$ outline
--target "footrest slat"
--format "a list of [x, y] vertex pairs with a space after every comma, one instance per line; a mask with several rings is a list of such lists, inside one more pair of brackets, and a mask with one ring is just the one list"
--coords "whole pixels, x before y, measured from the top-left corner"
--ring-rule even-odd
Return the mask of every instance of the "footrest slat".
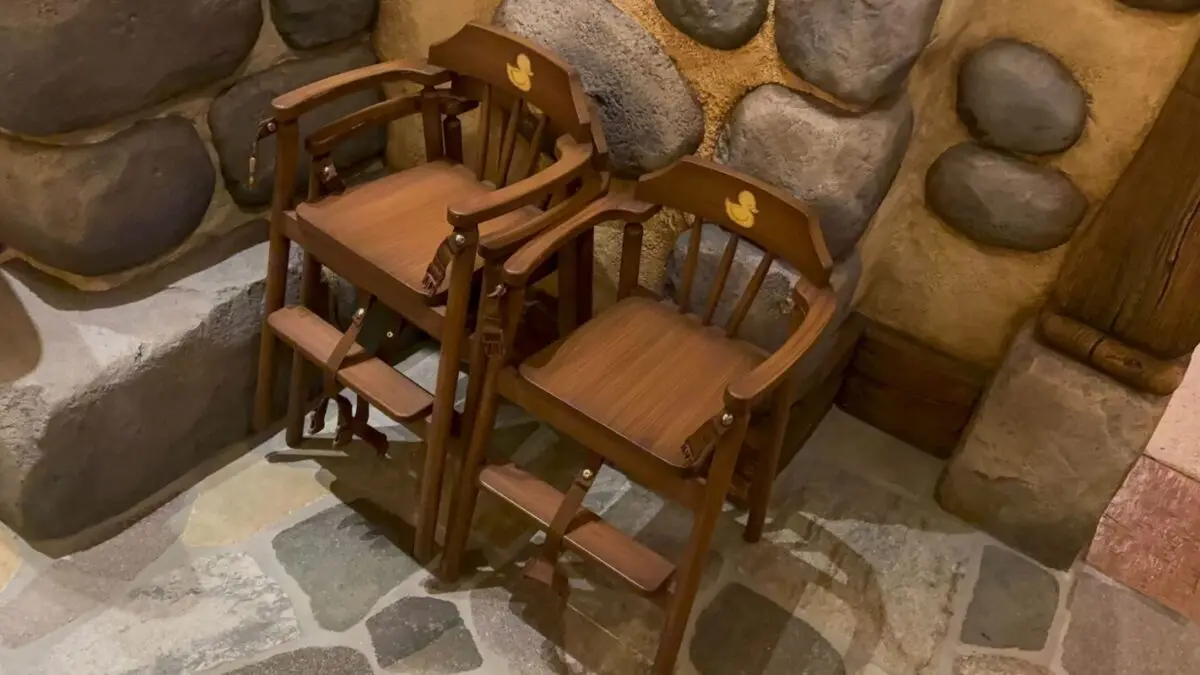
[[[653, 594], [663, 589], [674, 573], [674, 565], [657, 553], [596, 516], [568, 533], [563, 540], [567, 547], [604, 566], [646, 594]], [[563, 493], [512, 464], [487, 466], [480, 475], [480, 484], [486, 489], [519, 509], [544, 528], [548, 527], [564, 497]]]
[[[389, 417], [400, 422], [412, 422], [426, 417], [433, 407], [433, 396], [411, 380], [378, 358], [367, 357], [360, 346], [354, 344], [345, 361], [346, 365], [337, 373], [339, 381]], [[267, 319], [269, 328], [285, 342], [315, 363], [323, 363], [327, 361], [342, 334], [338, 329], [304, 307], [288, 306], [274, 312]]]

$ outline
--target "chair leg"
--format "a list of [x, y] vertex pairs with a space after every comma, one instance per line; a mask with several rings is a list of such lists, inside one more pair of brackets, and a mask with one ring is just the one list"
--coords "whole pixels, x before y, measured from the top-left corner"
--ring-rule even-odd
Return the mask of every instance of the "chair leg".
[[653, 668], [654, 675], [669, 675], [673, 672], [702, 576], [711, 538], [731, 483], [741, 445], [744, 441], [748, 420], [744, 416], [721, 439], [708, 474], [704, 500], [696, 515], [689, 542], [676, 575], [675, 586], [668, 601], [665, 625], [660, 637]]
[[[308, 391], [308, 361], [299, 351], [293, 350], [293, 355], [290, 373], [288, 404], [286, 422], [285, 440], [288, 446], [294, 448], [299, 447], [304, 438], [304, 422], [307, 410], [306, 404]], [[300, 298], [301, 304], [311, 310], [317, 304], [318, 288], [320, 281], [321, 266], [314, 255], [305, 251], [301, 273], [301, 289]]]
[[790, 412], [790, 387], [780, 386], [773, 395], [770, 417], [771, 431], [768, 447], [762, 449], [757, 459], [751, 490], [749, 512], [742, 538], [749, 543], [757, 543], [762, 536], [774, 481], [778, 472], [779, 459], [786, 434]]
[[446, 582], [453, 583], [459, 578], [462, 558], [468, 541], [479, 490], [478, 478], [490, 440], [499, 402], [497, 386], [501, 363], [498, 359], [487, 361], [486, 377], [480, 397], [480, 403], [469, 445], [461, 466], [455, 507], [451, 513], [440, 577]]
[[261, 431], [271, 424], [271, 411], [273, 395], [274, 363], [277, 338], [266, 322], [268, 316], [283, 306], [286, 289], [287, 261], [290, 250], [290, 242], [273, 227], [270, 237], [267, 272], [265, 281], [264, 308], [257, 374], [257, 382], [254, 402], [253, 425], [256, 431]]
[[429, 562], [434, 554], [441, 501], [442, 481], [446, 456], [451, 435], [459, 369], [470, 297], [476, 247], [472, 245], [464, 248], [451, 263], [451, 279], [447, 309], [443, 330], [442, 343], [429, 433], [426, 439], [426, 454], [421, 484], [414, 557], [423, 564]]

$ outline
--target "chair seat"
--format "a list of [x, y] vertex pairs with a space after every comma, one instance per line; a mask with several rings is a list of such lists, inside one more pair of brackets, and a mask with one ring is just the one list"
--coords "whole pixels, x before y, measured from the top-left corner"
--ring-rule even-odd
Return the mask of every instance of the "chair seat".
[[657, 458], [671, 469], [686, 471], [693, 469], [682, 448], [687, 438], [722, 410], [726, 386], [761, 363], [765, 354], [749, 343], [727, 338], [721, 328], [702, 326], [695, 317], [681, 314], [676, 307], [653, 299], [635, 296], [620, 301], [566, 337], [523, 362], [517, 371], [524, 380], [575, 409]]
[[[443, 161], [434, 161], [347, 189], [343, 194], [300, 204], [295, 211], [296, 224], [300, 229], [314, 228], [326, 235], [322, 240], [343, 248], [365, 263], [371, 265], [415, 291], [422, 292], [422, 282], [428, 266], [440, 245], [453, 230], [447, 219], [447, 208], [489, 192], [491, 188], [477, 181], [471, 171], [462, 165]], [[481, 236], [526, 222], [542, 213], [539, 209], [527, 206], [481, 224]], [[446, 293], [449, 282], [448, 274], [438, 294]], [[482, 266], [482, 260], [476, 259], [476, 271]], [[320, 250], [312, 252], [320, 258]]]

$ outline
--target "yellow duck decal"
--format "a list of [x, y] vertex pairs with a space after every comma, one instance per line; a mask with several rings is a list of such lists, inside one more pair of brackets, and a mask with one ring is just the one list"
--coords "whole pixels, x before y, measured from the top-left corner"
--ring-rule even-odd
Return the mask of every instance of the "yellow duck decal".
[[726, 212], [732, 221], [741, 226], [748, 228], [753, 227], [755, 220], [755, 216], [758, 212], [755, 195], [748, 191], [742, 191], [738, 196], [738, 201], [734, 202], [727, 199], [725, 201]]
[[530, 61], [527, 55], [523, 54], [518, 54], [515, 60], [516, 65], [510, 64], [506, 64], [507, 74], [510, 81], [516, 88], [524, 92], [528, 92], [532, 87], [532, 80], [534, 75]]

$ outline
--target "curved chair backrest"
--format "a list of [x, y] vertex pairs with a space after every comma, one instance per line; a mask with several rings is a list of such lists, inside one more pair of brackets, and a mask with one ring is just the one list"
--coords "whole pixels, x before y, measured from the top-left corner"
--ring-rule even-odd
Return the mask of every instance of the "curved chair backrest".
[[[460, 95], [481, 102], [477, 141], [480, 146], [475, 159], [477, 172], [500, 185], [524, 178], [529, 172], [524, 169], [528, 162], [522, 161], [513, 167], [517, 137], [544, 153], [552, 152], [556, 137], [567, 135], [577, 142], [592, 142], [595, 131], [590, 103], [577, 72], [546, 49], [496, 27], [472, 21], [451, 37], [430, 47], [429, 62], [457, 74], [452, 89]], [[510, 176], [510, 170], [524, 175]]]
[[764, 250], [763, 258], [729, 318], [728, 333], [735, 335], [776, 258], [790, 264], [811, 284], [818, 287], [828, 287], [832, 263], [816, 218], [803, 203], [785, 191], [757, 179], [712, 162], [689, 156], [666, 168], [642, 177], [634, 189], [634, 196], [638, 201], [678, 210], [691, 215], [691, 237], [676, 301], [684, 312], [688, 311], [699, 258], [703, 223], [715, 223], [730, 234], [710, 289], [707, 304], [696, 312], [706, 324], [712, 321], [726, 284], [740, 240], [746, 239]]

